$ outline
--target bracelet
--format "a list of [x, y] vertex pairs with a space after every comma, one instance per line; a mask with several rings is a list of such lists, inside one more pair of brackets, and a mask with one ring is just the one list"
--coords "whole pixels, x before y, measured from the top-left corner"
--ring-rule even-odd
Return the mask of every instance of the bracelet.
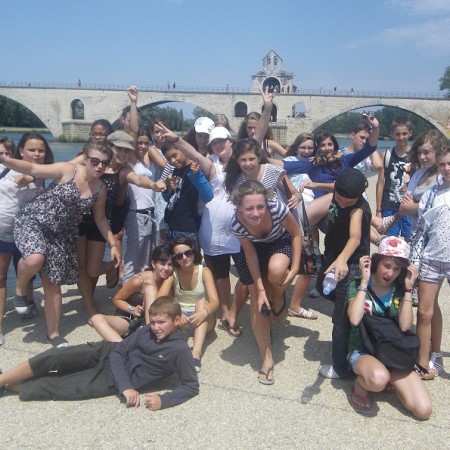
[[359, 285], [357, 289], [357, 291], [367, 292], [368, 288], [367, 290], [367, 286], [365, 286]]
[[383, 211], [381, 209], [377, 209], [376, 212], [376, 213], [381, 212]]
[[407, 302], [412, 303], [412, 299], [408, 300], [404, 298], [403, 297], [403, 301]]
[[179, 141], [180, 139], [180, 138], [178, 135], [175, 140], [174, 140], [170, 142], [175, 143]]
[[135, 307], [130, 305], [129, 307], [128, 305], [127, 312], [129, 313], [133, 313], [135, 309]]
[[413, 291], [413, 289], [411, 288], [405, 288], [404, 291], [406, 293], [412, 293]]

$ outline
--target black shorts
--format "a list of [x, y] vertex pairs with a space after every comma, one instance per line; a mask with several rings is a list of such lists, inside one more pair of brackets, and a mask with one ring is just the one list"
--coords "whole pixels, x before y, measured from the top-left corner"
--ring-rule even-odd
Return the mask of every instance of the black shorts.
[[[292, 261], [292, 242], [289, 234], [285, 233], [282, 237], [273, 242], [252, 242], [257, 252], [261, 276], [263, 278], [267, 276], [268, 272], [268, 266], [271, 256], [280, 253], [285, 255]], [[241, 246], [241, 250], [236, 259], [236, 267], [238, 271], [240, 281], [245, 285], [249, 285], [254, 283], [248, 268], [243, 248]]]
[[228, 278], [229, 276], [231, 265], [230, 256], [235, 263], [239, 254], [237, 253], [235, 254], [229, 254], [215, 255], [213, 256], [204, 254], [204, 257], [206, 265], [211, 271], [215, 279], [221, 279]]
[[84, 215], [82, 221], [79, 226], [79, 236], [82, 237], [86, 236], [87, 240], [98, 242], [102, 242], [107, 243], [97, 226], [92, 215]]
[[82, 344], [65, 348], [52, 348], [29, 359], [29, 363], [35, 377], [23, 382], [20, 387], [19, 396], [21, 400], [78, 400], [103, 397], [117, 394], [114, 384], [109, 363], [110, 352], [119, 344], [102, 341], [102, 342]]

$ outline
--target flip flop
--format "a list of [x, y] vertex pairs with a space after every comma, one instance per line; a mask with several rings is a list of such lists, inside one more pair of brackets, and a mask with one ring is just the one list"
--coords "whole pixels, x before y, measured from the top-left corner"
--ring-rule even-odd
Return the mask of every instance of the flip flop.
[[107, 285], [106, 283], [107, 288], [109, 288], [111, 289], [117, 286], [119, 279], [119, 267], [118, 267], [114, 269], [114, 275], [110, 278], [106, 277]]
[[[242, 335], [242, 331], [236, 325], [232, 328], [228, 321], [228, 320], [223, 319], [225, 320], [220, 320], [220, 323], [218, 324], [218, 328], [222, 330], [227, 332], [230, 336], [234, 337], [238, 337]], [[234, 332], [235, 334], [232, 333]]]
[[[273, 379], [274, 368], [273, 366], [266, 371], [268, 372], [264, 372], [263, 370], [260, 370], [258, 373], [258, 382], [264, 385], [273, 385], [275, 382], [274, 377]], [[272, 374], [272, 378], [268, 378], [270, 374], [271, 372]], [[264, 376], [264, 378], [259, 377], [260, 375]]]
[[356, 386], [352, 385], [350, 396], [350, 403], [353, 408], [360, 410], [369, 411], [371, 408], [371, 404], [370, 399], [369, 392], [364, 396], [359, 395], [355, 391], [355, 387]]

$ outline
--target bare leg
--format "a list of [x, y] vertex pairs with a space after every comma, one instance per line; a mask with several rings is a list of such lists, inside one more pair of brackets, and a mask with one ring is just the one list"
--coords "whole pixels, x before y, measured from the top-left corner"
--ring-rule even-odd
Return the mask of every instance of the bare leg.
[[27, 380], [33, 377], [33, 373], [30, 366], [28, 360], [21, 363], [13, 368], [8, 370], [2, 374], [0, 374], [0, 386], [6, 386], [8, 390], [18, 392], [20, 385], [23, 381]]
[[219, 298], [220, 305], [222, 310], [222, 320], [227, 320], [229, 313], [230, 305], [231, 285], [230, 278], [229, 277], [225, 278], [221, 278], [215, 279], [215, 283], [217, 291]]
[[28, 290], [28, 285], [31, 279], [36, 273], [40, 272], [43, 265], [45, 261], [45, 256], [42, 254], [32, 254], [25, 258], [20, 259], [18, 266], [17, 282], [16, 289], [16, 294], [22, 296], [27, 296]]
[[334, 193], [330, 193], [313, 200], [309, 205], [307, 211], [308, 221], [311, 226], [315, 225], [326, 216], [328, 215], [329, 207]]
[[44, 293], [44, 308], [49, 339], [59, 336], [59, 325], [61, 314], [62, 298], [60, 286], [55, 284], [50, 281], [45, 273], [41, 271], [41, 275]]
[[237, 283], [236, 282], [233, 298], [226, 319], [229, 323], [232, 328], [236, 326], [237, 322], [237, 318], [249, 294], [248, 286], [242, 284], [242, 283], [239, 279]]
[[255, 285], [249, 285], [250, 297], [250, 316], [253, 333], [255, 337], [262, 360], [262, 366], [261, 370], [266, 373], [274, 366], [270, 342], [270, 329], [271, 327], [269, 318], [268, 318], [260, 313], [257, 306], [257, 294]]
[[427, 420], [431, 416], [432, 410], [432, 403], [425, 385], [418, 375], [413, 371], [408, 373], [395, 370], [392, 370], [390, 379], [396, 393], [403, 405], [407, 409], [416, 417], [420, 419]]
[[111, 316], [100, 314], [96, 314], [91, 317], [91, 321], [92, 325], [95, 329], [105, 341], [112, 342], [120, 342], [123, 340], [122, 336], [127, 332], [129, 325], [128, 321], [118, 316]]
[[280, 321], [287, 317], [287, 305], [285, 305], [283, 296], [284, 290], [282, 284], [286, 278], [289, 270], [290, 259], [285, 255], [281, 253], [278, 253], [271, 256], [268, 267], [268, 282], [270, 283], [271, 297], [270, 299], [273, 305], [272, 310], [273, 319], [276, 321]]
[[[200, 360], [202, 356], [203, 347], [205, 339], [208, 333], [214, 329], [216, 322], [214, 314], [210, 314], [199, 326], [194, 328], [194, 343], [192, 353], [193, 357]], [[208, 304], [205, 300], [201, 300], [196, 302], [196, 306], [195, 308], [196, 312], [201, 310], [205, 308]]]
[[294, 288], [289, 308], [289, 316], [294, 317], [301, 317], [309, 319], [317, 319], [317, 315], [312, 312], [305, 309], [301, 306], [302, 301], [305, 294], [309, 286], [311, 278], [309, 275], [300, 274], [297, 279]]
[[[435, 301], [439, 292], [441, 284], [419, 281], [419, 303], [417, 315], [417, 334], [420, 340], [419, 361], [418, 361], [421, 366], [427, 369], [429, 362], [429, 355], [431, 335], [431, 325], [434, 309]], [[442, 333], [442, 327], [439, 332]]]

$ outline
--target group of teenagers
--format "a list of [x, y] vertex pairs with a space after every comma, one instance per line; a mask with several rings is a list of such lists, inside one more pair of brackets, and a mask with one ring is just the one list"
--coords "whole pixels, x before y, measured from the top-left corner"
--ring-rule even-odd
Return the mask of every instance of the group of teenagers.
[[[79, 156], [69, 162], [53, 163], [53, 155], [45, 139], [35, 131], [24, 134], [12, 156], [1, 155], [6, 140], [0, 146], [0, 191], [8, 196], [8, 206], [0, 206], [0, 344], [5, 341], [1, 329], [6, 300], [6, 273], [12, 258], [18, 274], [14, 307], [25, 321], [36, 315], [32, 287], [33, 276], [41, 274], [48, 342], [55, 347], [0, 375], [0, 390], [18, 391], [21, 399], [77, 399], [119, 394], [129, 406], [139, 406], [139, 392], [145, 392], [145, 404], [153, 410], [178, 404], [197, 394], [206, 336], [216, 327], [216, 312], [221, 311], [218, 327], [237, 339], [243, 332], [237, 320], [245, 301], [250, 297], [250, 323], [262, 361], [256, 380], [263, 385], [274, 385], [274, 361], [271, 345], [271, 326], [287, 317], [313, 319], [318, 316], [300, 305], [311, 283], [302, 227], [304, 209], [317, 240], [319, 229], [324, 232], [324, 253], [313, 292], [333, 300], [332, 365], [322, 365], [318, 372], [326, 378], [355, 378], [349, 396], [352, 407], [365, 410], [372, 408], [369, 393], [393, 389], [405, 407], [416, 417], [428, 420], [433, 408], [424, 382], [444, 371], [441, 350], [442, 318], [437, 299], [443, 278], [450, 279], [448, 218], [450, 205], [450, 147], [447, 139], [436, 130], [420, 134], [409, 147], [412, 130], [408, 119], [394, 119], [391, 132], [396, 145], [382, 154], [376, 153], [379, 130], [378, 119], [367, 114], [351, 133], [351, 145], [341, 150], [335, 137], [325, 131], [299, 135], [287, 150], [271, 138], [269, 126], [274, 94], [262, 91], [262, 113], [249, 113], [234, 140], [226, 116], [200, 117], [183, 139], [159, 121], [146, 128], [139, 127], [138, 90], [133, 85], [127, 90], [131, 104], [122, 113], [123, 130], [114, 131], [108, 121], [101, 119], [93, 123], [89, 139]], [[358, 326], [364, 315], [384, 315], [372, 298], [380, 299], [405, 332], [413, 325], [413, 289], [418, 285], [417, 333], [421, 344], [416, 370], [406, 372], [387, 368], [364, 348]], [[59, 333], [62, 300], [61, 285], [78, 283], [90, 325], [105, 339], [102, 343], [71, 346]], [[93, 299], [98, 277], [105, 273], [108, 287], [121, 286], [112, 300], [118, 312], [112, 316], [98, 313]], [[427, 224], [427, 242], [419, 267], [411, 262], [408, 240], [420, 216]], [[160, 395], [148, 391], [155, 381], [172, 373], [177, 375], [181, 384], [173, 391]], [[378, 172], [376, 215], [372, 214], [366, 195], [367, 171]], [[323, 279], [332, 272], [337, 286], [328, 296], [322, 290]], [[233, 260], [239, 279], [231, 296], [230, 268]], [[109, 245], [111, 260], [104, 261], [105, 245]], [[127, 235], [126, 249], [122, 256], [122, 234]], [[290, 300], [285, 294], [296, 278]], [[370, 258], [370, 243], [379, 247]], [[188, 336], [194, 337], [192, 351], [187, 344]]]

